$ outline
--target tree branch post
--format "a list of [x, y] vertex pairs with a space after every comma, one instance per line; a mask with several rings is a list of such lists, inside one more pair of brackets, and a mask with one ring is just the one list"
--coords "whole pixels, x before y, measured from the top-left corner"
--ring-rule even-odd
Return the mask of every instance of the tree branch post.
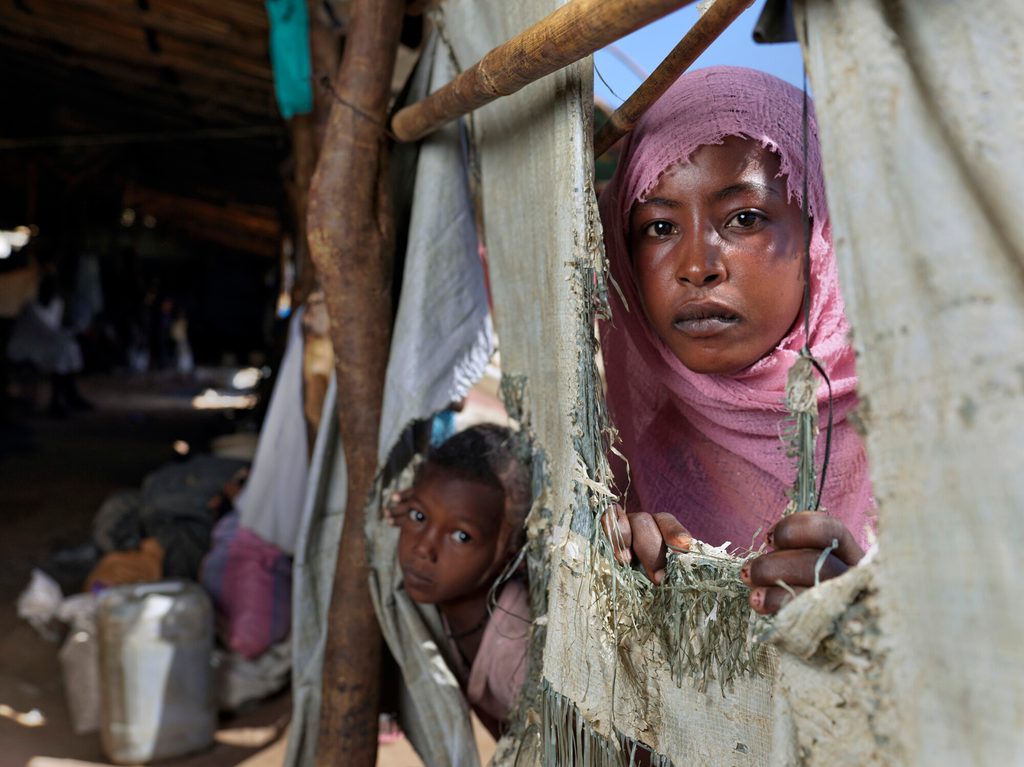
[[384, 127], [405, 0], [353, 0], [345, 50], [330, 94], [333, 102], [310, 191], [308, 229], [310, 252], [325, 293], [336, 360], [339, 423], [348, 472], [347, 504], [328, 620], [328, 633], [323, 666], [323, 694], [316, 763], [320, 767], [373, 767], [376, 758], [381, 636], [368, 591], [369, 566], [364, 531], [364, 507], [376, 473], [379, 424], [392, 321], [391, 270], [394, 242], [388, 173], [388, 149]]

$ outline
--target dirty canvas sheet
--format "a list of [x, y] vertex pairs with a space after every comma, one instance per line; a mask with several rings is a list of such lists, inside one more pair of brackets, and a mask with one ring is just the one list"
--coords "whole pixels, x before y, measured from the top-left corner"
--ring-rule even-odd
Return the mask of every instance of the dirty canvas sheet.
[[[807, 1], [805, 26], [799, 21], [816, 101], [836, 250], [858, 357], [862, 417], [879, 511], [880, 549], [867, 599], [856, 602], [842, 620], [873, 636], [869, 654], [845, 665], [861, 674], [862, 703], [852, 706], [839, 681], [829, 705], [821, 691], [823, 675], [783, 674], [786, 696], [801, 726], [794, 733], [809, 765], [942, 765], [1019, 763], [1024, 752], [1024, 650], [1018, 562], [1024, 539], [1020, 516], [1024, 487], [1024, 406], [1020, 374], [1024, 367], [1024, 222], [1018, 211], [1024, 150], [1024, 7], [1016, 0], [969, 3], [916, 0]], [[868, 732], [868, 736], [845, 739], [846, 762], [814, 744], [815, 727], [834, 717], [836, 733]], [[857, 650], [856, 634], [845, 643]]]

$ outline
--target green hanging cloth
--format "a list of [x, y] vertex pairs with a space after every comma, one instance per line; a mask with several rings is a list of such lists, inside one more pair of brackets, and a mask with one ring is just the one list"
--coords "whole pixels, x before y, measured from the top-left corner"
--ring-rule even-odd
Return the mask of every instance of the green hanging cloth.
[[280, 112], [284, 118], [288, 119], [297, 114], [306, 114], [312, 112], [313, 100], [309, 29], [306, 0], [266, 0], [265, 4], [270, 24], [270, 54], [274, 75], [275, 93]]

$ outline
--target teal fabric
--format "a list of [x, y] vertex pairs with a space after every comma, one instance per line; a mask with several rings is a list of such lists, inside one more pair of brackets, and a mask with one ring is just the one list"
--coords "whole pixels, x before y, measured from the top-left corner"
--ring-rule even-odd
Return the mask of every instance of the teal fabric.
[[306, 0], [266, 0], [265, 4], [270, 24], [270, 55], [273, 68], [276, 99], [282, 116], [287, 119], [297, 114], [306, 114], [312, 112], [313, 100], [309, 29]]

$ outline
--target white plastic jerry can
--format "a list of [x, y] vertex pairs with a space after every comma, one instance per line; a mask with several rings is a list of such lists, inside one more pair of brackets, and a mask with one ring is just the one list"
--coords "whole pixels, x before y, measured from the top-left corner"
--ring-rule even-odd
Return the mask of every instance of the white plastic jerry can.
[[208, 596], [198, 584], [182, 581], [127, 585], [109, 589], [101, 595], [97, 611], [102, 707], [100, 737], [105, 755], [115, 763], [136, 764], [182, 755], [208, 747], [213, 742], [217, 715], [211, 662], [213, 645], [213, 613]]

